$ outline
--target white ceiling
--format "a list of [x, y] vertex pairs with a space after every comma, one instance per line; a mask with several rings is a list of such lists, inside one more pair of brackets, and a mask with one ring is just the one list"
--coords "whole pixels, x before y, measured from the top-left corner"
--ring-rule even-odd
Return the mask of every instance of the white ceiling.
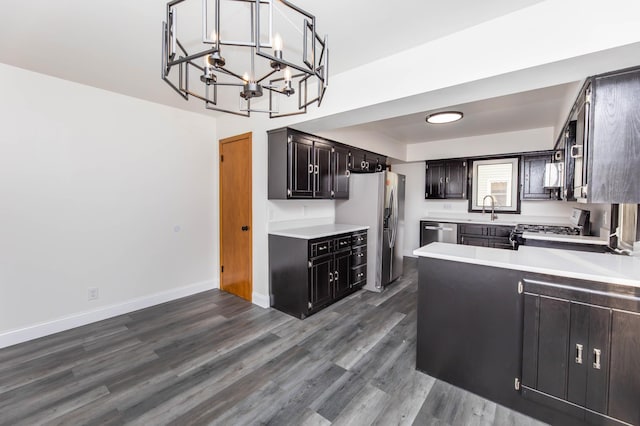
[[[114, 0], [101, 2], [82, 0], [2, 0], [3, 22], [0, 28], [0, 62], [111, 91], [196, 112], [205, 112], [203, 104], [194, 100], [185, 102], [160, 80], [161, 23], [165, 16], [166, 4], [165, 0]], [[330, 66], [332, 75], [349, 69], [540, 2], [542, 0], [494, 0], [487, 2], [472, 0], [461, 0], [445, 2], [432, 0], [404, 0], [395, 2], [379, 0], [293, 0], [293, 3], [315, 15], [319, 33], [329, 35], [331, 54]], [[199, 12], [201, 0], [187, 0], [194, 16], [193, 25], [200, 29]]]
[[[3, 24], [0, 28], [0, 62], [111, 91], [191, 111], [213, 115], [199, 100], [184, 101], [160, 80], [161, 23], [165, 18], [166, 4], [165, 0], [113, 0], [106, 2], [79, 0], [3, 0]], [[330, 70], [333, 75], [538, 3], [543, 0], [494, 0], [487, 2], [472, 0], [461, 0], [445, 2], [432, 0], [405, 0], [392, 2], [380, 0], [292, 0], [294, 4], [315, 15], [319, 33], [329, 35], [331, 57]], [[383, 140], [402, 145], [488, 134], [555, 126], [565, 107], [567, 98], [576, 93], [578, 82], [443, 108], [460, 110], [466, 115], [462, 121], [448, 125], [426, 125], [425, 117], [431, 110], [340, 129], [324, 129], [369, 135], [379, 134]], [[186, 12], [180, 9], [179, 24], [183, 28], [193, 22], [191, 33], [199, 37], [201, 0], [185, 0]]]
[[[443, 109], [428, 111], [372, 122], [366, 124], [335, 129], [334, 138], [342, 132], [352, 135], [357, 133], [368, 134], [374, 133], [384, 135], [386, 141], [394, 141], [403, 145], [444, 140], [538, 128], [554, 127], [561, 116], [567, 112], [563, 110], [567, 99], [575, 96], [582, 82], [574, 82], [515, 94], [487, 99], [480, 101], [451, 106]], [[425, 120], [428, 114], [444, 110], [454, 110], [463, 112], [464, 116], [462, 120], [446, 124], [428, 124]]]

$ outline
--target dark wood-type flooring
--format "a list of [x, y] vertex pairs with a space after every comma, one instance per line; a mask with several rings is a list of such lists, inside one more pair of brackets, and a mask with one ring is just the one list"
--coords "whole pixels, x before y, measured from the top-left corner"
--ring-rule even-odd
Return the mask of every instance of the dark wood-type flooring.
[[470, 393], [454, 387], [415, 370], [417, 272], [414, 259], [405, 259], [406, 275], [381, 294], [361, 291], [302, 321], [272, 309], [263, 309], [229, 294], [214, 290], [0, 350], [0, 425], [81, 424], [106, 425], [123, 424], [156, 425], [160, 424], [283, 425], [411, 425], [535, 425], [536, 421]]

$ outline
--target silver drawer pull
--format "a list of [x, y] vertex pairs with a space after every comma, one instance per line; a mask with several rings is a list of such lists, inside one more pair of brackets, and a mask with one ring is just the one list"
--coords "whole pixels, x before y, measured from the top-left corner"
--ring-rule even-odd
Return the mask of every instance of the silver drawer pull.
[[335, 271], [334, 275], [334, 279], [337, 281], [339, 276], [338, 271]]
[[333, 282], [333, 273], [330, 272], [329, 275], [329, 283]]
[[576, 344], [576, 357], [575, 362], [578, 364], [582, 364], [583, 362], [583, 345], [581, 344]]
[[595, 359], [593, 364], [593, 368], [596, 369], [601, 369], [601, 350], [596, 348], [594, 348], [593, 351], [594, 357]]
[[309, 173], [313, 173], [313, 164], [309, 164], [308, 167], [308, 171]]

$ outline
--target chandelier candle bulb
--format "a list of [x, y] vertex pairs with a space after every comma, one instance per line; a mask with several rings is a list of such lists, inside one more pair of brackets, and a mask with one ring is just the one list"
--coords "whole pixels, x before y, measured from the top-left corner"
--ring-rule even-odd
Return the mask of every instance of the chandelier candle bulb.
[[283, 48], [283, 41], [280, 35], [276, 33], [274, 37], [273, 47], [274, 53], [277, 52], [282, 52]]

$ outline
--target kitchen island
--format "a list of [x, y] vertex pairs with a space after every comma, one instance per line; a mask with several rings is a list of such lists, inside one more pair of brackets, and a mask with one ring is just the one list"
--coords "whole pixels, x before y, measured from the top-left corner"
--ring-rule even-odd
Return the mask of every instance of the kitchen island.
[[637, 402], [640, 395], [640, 345], [640, 258], [524, 246], [516, 251], [438, 243], [433, 243], [413, 251], [419, 258], [417, 369], [435, 377], [552, 424], [640, 424], [640, 408]]

